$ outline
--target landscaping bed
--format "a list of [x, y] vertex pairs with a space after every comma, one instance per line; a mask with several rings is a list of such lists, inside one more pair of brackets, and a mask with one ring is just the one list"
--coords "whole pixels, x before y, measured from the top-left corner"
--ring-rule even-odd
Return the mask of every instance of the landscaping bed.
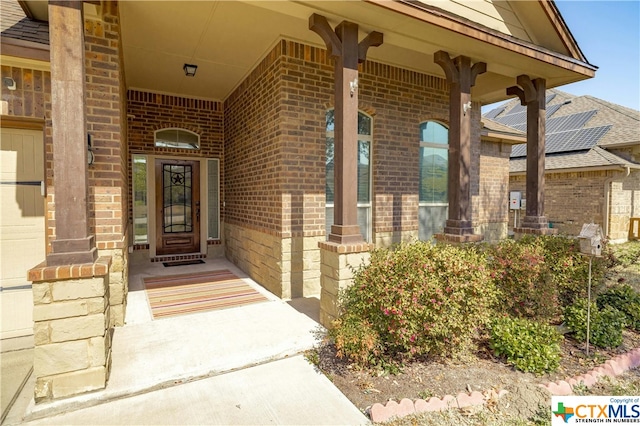
[[[320, 347], [307, 356], [361, 411], [366, 412], [375, 403], [385, 403], [390, 400], [399, 401], [404, 398], [416, 400], [474, 391], [507, 390], [509, 394], [481, 409], [448, 410], [456, 413], [431, 413], [413, 417], [412, 423], [397, 421], [392, 424], [513, 424], [501, 422], [509, 420], [525, 424], [538, 420], [545, 424], [544, 417], [548, 422], [550, 402], [547, 393], [537, 385], [581, 375], [610, 359], [640, 346], [640, 332], [628, 327], [622, 330], [622, 343], [618, 346], [610, 348], [591, 346], [589, 357], [585, 352], [585, 343], [576, 341], [569, 331], [559, 343], [559, 365], [551, 371], [534, 373], [520, 371], [500, 357], [492, 349], [486, 334], [476, 337], [474, 350], [450, 356], [445, 350], [439, 355], [427, 354], [406, 357], [406, 360], [387, 364], [367, 365], [349, 360], [347, 356], [337, 357], [339, 350], [331, 339], [326, 339]], [[609, 262], [594, 287], [601, 294], [610, 286], [630, 285], [635, 291], [640, 291], [640, 263], [635, 253], [640, 252], [640, 243], [632, 243], [615, 248], [616, 254], [621, 253], [623, 261]], [[640, 389], [640, 381], [637, 369], [627, 373], [633, 389]], [[592, 390], [607, 391], [606, 384], [601, 381]], [[543, 305], [543, 313], [551, 318], [556, 314]], [[632, 252], [626, 261], [624, 255], [628, 252]]]

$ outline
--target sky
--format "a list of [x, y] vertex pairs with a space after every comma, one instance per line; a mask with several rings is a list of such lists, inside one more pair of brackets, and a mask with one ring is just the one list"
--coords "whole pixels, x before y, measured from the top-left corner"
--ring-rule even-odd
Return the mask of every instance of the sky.
[[556, 0], [555, 3], [567, 25], [589, 63], [598, 67], [594, 78], [558, 87], [558, 89], [577, 96], [588, 95], [640, 111], [640, 0], [612, 1]]

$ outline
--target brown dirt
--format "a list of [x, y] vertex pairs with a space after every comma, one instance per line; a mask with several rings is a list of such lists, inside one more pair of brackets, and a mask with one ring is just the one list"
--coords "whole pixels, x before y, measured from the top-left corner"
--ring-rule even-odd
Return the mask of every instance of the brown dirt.
[[[403, 398], [416, 399], [420, 398], [441, 397], [448, 394], [455, 395], [461, 392], [496, 390], [505, 389], [510, 392], [496, 405], [496, 410], [505, 409], [520, 418], [526, 419], [534, 416], [540, 404], [548, 405], [548, 395], [537, 385], [552, 381], [563, 380], [587, 372], [611, 358], [640, 346], [640, 333], [625, 330], [623, 333], [624, 341], [620, 347], [607, 350], [594, 347], [590, 347], [590, 357], [586, 356], [584, 343], [578, 343], [567, 334], [561, 346], [562, 358], [560, 367], [556, 372], [539, 376], [518, 371], [492, 355], [488, 349], [482, 347], [477, 355], [470, 356], [457, 362], [435, 359], [425, 359], [405, 365], [400, 373], [396, 374], [358, 370], [344, 360], [336, 358], [333, 345], [324, 345], [317, 350], [318, 366], [329, 378], [358, 408], [364, 412], [375, 403], [385, 403], [390, 400], [399, 401]], [[639, 265], [632, 265], [631, 270], [622, 270], [612, 271], [607, 280], [612, 283], [620, 278], [636, 287], [640, 281], [640, 274], [636, 270]]]

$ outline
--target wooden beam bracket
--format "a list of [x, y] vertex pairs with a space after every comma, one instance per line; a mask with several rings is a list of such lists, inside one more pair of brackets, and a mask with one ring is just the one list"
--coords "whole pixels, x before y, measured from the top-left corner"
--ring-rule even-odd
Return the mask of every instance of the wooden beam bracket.
[[332, 29], [325, 16], [314, 13], [309, 18], [309, 29], [317, 33], [324, 41], [329, 52], [330, 56], [338, 57], [342, 55], [342, 44], [337, 34]]
[[383, 34], [377, 31], [373, 31], [366, 36], [358, 45], [358, 62], [363, 63], [366, 59], [366, 57], [369, 47], [377, 47], [383, 44], [384, 38]]

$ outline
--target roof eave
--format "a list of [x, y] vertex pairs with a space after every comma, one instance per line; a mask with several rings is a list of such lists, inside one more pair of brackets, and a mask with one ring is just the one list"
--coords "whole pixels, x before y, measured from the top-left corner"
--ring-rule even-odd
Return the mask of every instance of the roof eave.
[[[547, 169], [545, 170], [545, 174], [560, 173], [566, 173], [585, 172], [617, 170], [621, 171], [625, 171], [628, 169], [640, 170], [640, 165], [632, 165], [634, 164], [624, 165], [619, 164], [617, 165], [601, 166], [585, 167], [569, 168]], [[526, 176], [526, 171], [521, 171], [511, 172], [510, 170], [509, 175], [512, 176]]]
[[513, 145], [521, 144], [527, 142], [526, 136], [515, 135], [513, 134], [500, 132], [496, 131], [492, 131], [487, 129], [482, 129], [481, 134], [482, 140], [485, 140], [495, 142], [505, 143]]

